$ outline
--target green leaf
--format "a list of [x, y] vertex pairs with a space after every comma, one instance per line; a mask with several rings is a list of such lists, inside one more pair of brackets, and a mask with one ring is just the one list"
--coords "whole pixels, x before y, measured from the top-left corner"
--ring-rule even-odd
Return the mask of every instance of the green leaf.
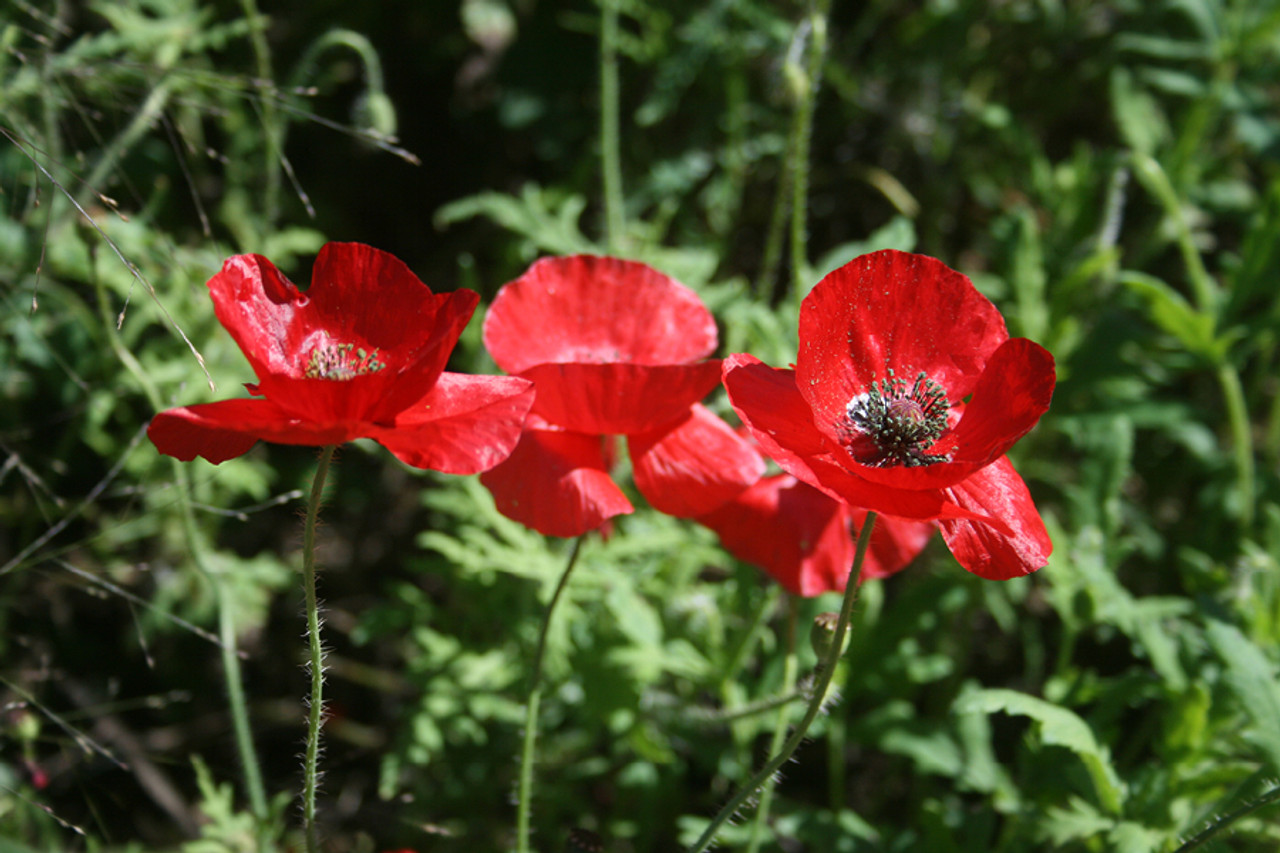
[[1206, 637], [1216, 653], [1226, 665], [1225, 682], [1241, 704], [1254, 725], [1244, 736], [1257, 746], [1271, 773], [1280, 773], [1280, 686], [1276, 681], [1276, 667], [1257, 646], [1232, 625], [1218, 621], [1210, 621], [1206, 627]]
[[1159, 328], [1176, 338], [1189, 352], [1198, 355], [1215, 364], [1221, 361], [1229, 344], [1229, 339], [1214, 337], [1214, 317], [1196, 310], [1183, 296], [1161, 280], [1148, 274], [1134, 271], [1122, 271], [1118, 277], [1121, 282], [1147, 301], [1150, 318]]
[[987, 713], [1000, 712], [1032, 718], [1038, 725], [1040, 738], [1043, 744], [1065, 747], [1078, 755], [1084, 763], [1093, 782], [1096, 794], [1102, 807], [1113, 814], [1119, 814], [1125, 792], [1124, 785], [1111, 764], [1109, 750], [1098, 742], [1092, 729], [1082, 718], [1070, 710], [1029, 695], [1006, 689], [974, 690], [959, 697], [953, 709], [960, 713]]

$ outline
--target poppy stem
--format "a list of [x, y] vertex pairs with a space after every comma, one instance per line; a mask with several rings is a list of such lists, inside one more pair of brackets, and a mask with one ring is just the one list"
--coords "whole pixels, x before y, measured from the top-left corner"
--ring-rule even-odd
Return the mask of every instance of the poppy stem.
[[[785, 634], [786, 655], [784, 661], [782, 693], [794, 691], [798, 668], [796, 648], [796, 624], [798, 616], [798, 603], [795, 596], [787, 594], [787, 614]], [[774, 789], [778, 780], [772, 774], [766, 781], [761, 791], [757, 811], [751, 830], [747, 853], [757, 853], [763, 841]], [[791, 715], [790, 705], [783, 705], [779, 710], [771, 742], [770, 754], [777, 753], [784, 744]]]
[[804, 293], [804, 285], [809, 273], [809, 263], [807, 253], [807, 220], [810, 162], [810, 148], [816, 97], [820, 85], [827, 44], [827, 2], [819, 0], [810, 4], [808, 20], [802, 25], [808, 28], [808, 41], [803, 72], [800, 76], [798, 98], [792, 131], [791, 154], [794, 158], [792, 185], [793, 197], [791, 207], [792, 288], [797, 296]]
[[620, 152], [619, 80], [617, 55], [619, 19], [618, 0], [603, 0], [600, 43], [601, 152], [607, 250], [611, 253], [619, 252], [625, 239], [625, 215]]
[[541, 676], [547, 636], [553, 616], [575, 566], [585, 534], [574, 540], [567, 564], [560, 578], [545, 612], [536, 647], [530, 673], [530, 690], [526, 706], [526, 716], [517, 795], [517, 853], [529, 853], [530, 819], [533, 771], [538, 724], [538, 712], [541, 694]]
[[717, 813], [697, 841], [685, 853], [701, 853], [709, 847], [724, 824], [789, 760], [805, 737], [810, 726], [822, 711], [836, 666], [843, 651], [843, 646], [857, 593], [861, 569], [865, 559], [876, 518], [876, 512], [868, 512], [858, 539], [856, 554], [847, 583], [830, 647], [826, 654], [819, 660], [814, 672], [813, 694], [804, 715], [786, 742]]
[[311, 690], [309, 700], [308, 730], [304, 758], [304, 780], [303, 799], [306, 853], [318, 853], [318, 845], [315, 821], [315, 798], [318, 779], [317, 768], [321, 730], [323, 722], [323, 650], [320, 637], [320, 622], [316, 588], [315, 534], [325, 481], [336, 449], [335, 445], [327, 445], [321, 451], [307, 506], [304, 525], [303, 558], [303, 575], [310, 655], [308, 667], [311, 675]]

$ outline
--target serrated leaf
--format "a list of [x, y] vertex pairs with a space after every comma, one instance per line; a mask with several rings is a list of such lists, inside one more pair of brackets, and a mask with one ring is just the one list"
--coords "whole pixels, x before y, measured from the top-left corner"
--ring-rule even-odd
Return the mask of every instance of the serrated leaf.
[[1113, 814], [1119, 814], [1125, 792], [1124, 785], [1111, 764], [1109, 750], [1098, 742], [1089, 724], [1071, 710], [1029, 695], [1006, 689], [986, 689], [969, 692], [957, 699], [953, 709], [960, 713], [988, 713], [1001, 712], [1030, 718], [1037, 723], [1042, 743], [1065, 747], [1078, 755], [1084, 763], [1093, 782], [1098, 799], [1102, 807]]
[[1220, 361], [1229, 342], [1216, 338], [1214, 332], [1215, 321], [1213, 317], [1197, 310], [1183, 296], [1161, 280], [1147, 274], [1134, 271], [1123, 271], [1118, 278], [1123, 284], [1147, 301], [1151, 321], [1161, 329], [1174, 337], [1190, 352], [1200, 356], [1212, 363]]
[[1234, 626], [1221, 621], [1210, 621], [1206, 627], [1206, 637], [1216, 653], [1226, 665], [1225, 682], [1241, 704], [1254, 726], [1244, 734], [1259, 748], [1272, 774], [1280, 773], [1280, 686], [1276, 682], [1276, 667], [1263, 652]]

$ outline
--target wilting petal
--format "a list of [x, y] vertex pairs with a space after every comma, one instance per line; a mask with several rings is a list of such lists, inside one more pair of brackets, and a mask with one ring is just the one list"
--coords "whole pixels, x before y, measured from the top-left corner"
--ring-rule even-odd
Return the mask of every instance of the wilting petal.
[[488, 470], [508, 457], [520, 437], [525, 418], [533, 400], [534, 391], [531, 383], [515, 377], [483, 376], [443, 373], [430, 393], [413, 408], [402, 413], [391, 427], [371, 426], [365, 434], [383, 445], [406, 464], [453, 474], [468, 475]]
[[582, 255], [540, 259], [524, 275], [502, 288], [486, 315], [483, 341], [498, 365], [510, 373], [523, 373], [535, 365], [547, 363], [625, 363], [650, 365], [691, 363], [707, 357], [717, 345], [715, 320], [694, 292], [673, 279], [641, 263], [606, 257]]
[[1052, 551], [1052, 544], [1041, 518], [1022, 479], [1006, 457], [978, 471], [961, 483], [945, 491], [959, 505], [986, 516], [988, 520], [943, 519], [939, 523], [944, 540], [964, 569], [987, 579], [1004, 580], [1029, 574], [1045, 566]]
[[720, 382], [720, 366], [718, 360], [695, 364], [651, 366], [631, 364], [541, 364], [519, 374], [535, 383], [537, 390], [533, 411], [547, 421], [571, 431], [609, 435], [627, 435], [669, 425], [686, 414], [690, 406], [704, 398]]
[[148, 436], [159, 451], [186, 462], [200, 456], [215, 464], [244, 454], [259, 440], [288, 444], [319, 446], [342, 443], [360, 436], [348, 428], [339, 426], [319, 428], [313, 423], [298, 420], [267, 399], [234, 399], [167, 410], [156, 415], [147, 429]]
[[949, 401], [958, 402], [970, 393], [990, 355], [1009, 337], [1002, 317], [988, 299], [980, 294], [967, 278], [931, 257], [886, 250], [861, 256], [826, 276], [802, 302], [799, 327], [800, 346], [796, 364], [798, 388], [813, 409], [816, 426], [833, 439], [850, 400], [869, 389], [873, 380], [884, 380], [890, 371], [910, 384], [921, 370], [945, 389]]
[[830, 590], [842, 590], [846, 584], [855, 551], [850, 535], [848, 510], [843, 504], [787, 475], [775, 475], [761, 480], [728, 503], [696, 520], [717, 533], [724, 548], [739, 559], [762, 568], [794, 595], [814, 596]]
[[758, 452], [711, 411], [699, 404], [692, 407], [687, 418], [672, 429], [664, 428], [630, 436], [628, 440], [636, 486], [654, 508], [676, 517], [691, 517], [703, 514], [726, 502], [757, 481], [764, 474], [764, 462]]
[[605, 464], [601, 436], [530, 429], [525, 431], [508, 459], [480, 476], [480, 481], [494, 496], [496, 506], [503, 515], [545, 535], [571, 537], [596, 529], [611, 517], [632, 512], [634, 508], [609, 476]]

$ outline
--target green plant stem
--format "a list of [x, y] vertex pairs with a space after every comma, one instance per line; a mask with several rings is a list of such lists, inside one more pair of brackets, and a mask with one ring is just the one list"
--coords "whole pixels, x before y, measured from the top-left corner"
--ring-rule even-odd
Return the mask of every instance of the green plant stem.
[[251, 40], [261, 97], [261, 113], [267, 144], [264, 148], [264, 170], [266, 177], [264, 208], [268, 225], [274, 224], [278, 214], [281, 178], [277, 164], [282, 156], [283, 142], [283, 130], [279, 120], [270, 49], [266, 36], [266, 21], [259, 11], [256, 0], [241, 0], [241, 7], [249, 23]]
[[808, 22], [810, 29], [803, 83], [796, 109], [794, 131], [796, 136], [793, 154], [794, 159], [793, 196], [791, 209], [792, 286], [797, 294], [802, 292], [808, 272], [807, 245], [807, 199], [809, 184], [810, 150], [815, 102], [821, 79], [822, 64], [825, 56], [827, 39], [825, 3], [813, 3], [810, 7]]
[[685, 853], [702, 853], [713, 842], [721, 827], [789, 760], [806, 736], [809, 728], [822, 710], [837, 663], [843, 651], [843, 643], [857, 595], [858, 581], [876, 519], [876, 512], [868, 512], [859, 536], [856, 553], [844, 594], [830, 649], [815, 667], [813, 693], [804, 715], [786, 742], [721, 809], [712, 819], [705, 831]]
[[1217, 376], [1224, 398], [1225, 407], [1232, 439], [1234, 460], [1237, 471], [1237, 483], [1240, 501], [1239, 516], [1243, 529], [1248, 530], [1252, 525], [1254, 516], [1255, 488], [1255, 476], [1252, 435], [1246, 401], [1239, 373], [1230, 363], [1225, 361], [1217, 367]]
[[1276, 786], [1267, 791], [1257, 798], [1245, 804], [1240, 808], [1215, 820], [1205, 829], [1176, 849], [1173, 853], [1187, 853], [1199, 847], [1232, 824], [1256, 810], [1280, 800], [1280, 786]]
[[[183, 532], [193, 565], [215, 590], [219, 612], [219, 644], [228, 704], [251, 812], [256, 820], [259, 833], [259, 846], [264, 849], [269, 840], [264, 836], [269, 818], [268, 805], [256, 750], [253, 741], [244, 689], [231, 602], [224, 579], [208, 565], [203, 541], [196, 526], [191, 497], [191, 485], [186, 466], [176, 459], [171, 459]], [[159, 392], [133, 354], [121, 342], [117, 328], [110, 315], [108, 293], [95, 274], [100, 317], [113, 351], [122, 364], [138, 383], [152, 408], [157, 411], [164, 409]]]
[[624, 244], [626, 227], [620, 153], [619, 82], [617, 53], [618, 37], [618, 0], [602, 0], [600, 59], [601, 137], [601, 150], [607, 250], [611, 253], [619, 252]]
[[[795, 596], [787, 595], [788, 602], [785, 639], [786, 653], [784, 661], [782, 693], [789, 693], [794, 689], [797, 675], [796, 626], [798, 605]], [[770, 776], [763, 786], [752, 826], [747, 853], [757, 853], [763, 840], [771, 806], [772, 796], [777, 780], [776, 776]], [[779, 710], [770, 746], [770, 754], [777, 754], [785, 742], [790, 716], [790, 705], [783, 705]]]
[[526, 708], [525, 728], [522, 748], [517, 800], [517, 850], [521, 853], [528, 853], [529, 849], [531, 802], [536, 741], [538, 728], [538, 713], [542, 688], [541, 677], [547, 637], [552, 619], [577, 561], [585, 534], [575, 540], [567, 563], [545, 612], [533, 658], [530, 675], [530, 687]]
[[306, 853], [318, 853], [318, 845], [315, 821], [315, 804], [318, 775], [317, 769], [323, 713], [323, 649], [321, 643], [316, 581], [315, 540], [317, 521], [325, 482], [336, 449], [335, 445], [327, 445], [321, 451], [306, 510], [303, 543], [303, 576], [309, 644], [309, 666], [311, 677], [311, 688], [309, 702], [308, 729], [304, 760], [304, 781], [303, 798]]

